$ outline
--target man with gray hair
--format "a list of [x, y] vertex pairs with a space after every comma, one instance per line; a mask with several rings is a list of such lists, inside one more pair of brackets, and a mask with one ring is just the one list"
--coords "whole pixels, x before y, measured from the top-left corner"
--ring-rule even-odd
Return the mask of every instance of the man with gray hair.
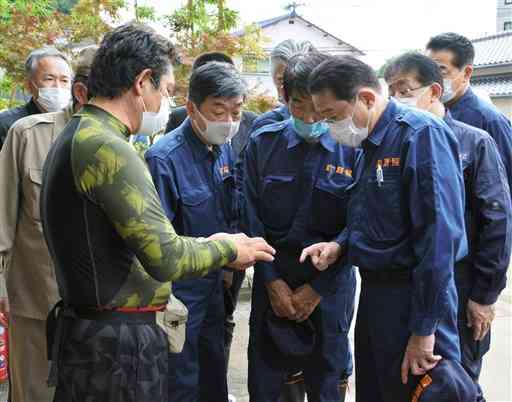
[[48, 374], [48, 360], [46, 350], [46, 317], [59, 298], [53, 265], [42, 231], [39, 204], [42, 176], [42, 169], [49, 149], [75, 111], [79, 110], [88, 100], [87, 82], [90, 69], [97, 47], [92, 46], [82, 50], [75, 65], [76, 74], [71, 89], [74, 104], [58, 112], [37, 114], [20, 119], [11, 127], [0, 156], [0, 243], [0, 311], [4, 313], [10, 312], [9, 321], [9, 335], [11, 347], [9, 358], [9, 365], [11, 381], [11, 402], [41, 402], [53, 400], [54, 389], [47, 386], [46, 381]]
[[27, 59], [25, 64], [26, 80], [26, 87], [31, 95], [30, 101], [24, 105], [0, 113], [0, 150], [5, 140], [9, 128], [18, 120], [27, 116], [40, 113], [53, 112], [61, 110], [68, 106], [71, 100], [71, 90], [72, 70], [68, 61], [65, 55], [53, 47], [44, 47], [31, 52]]
[[[238, 131], [242, 113], [241, 108], [245, 99], [247, 88], [239, 73], [230, 63], [210, 62], [192, 71], [189, 85], [189, 96], [186, 106], [188, 117], [182, 125], [164, 137], [146, 152], [146, 159], [164, 210], [179, 235], [198, 237], [207, 237], [218, 232], [237, 233], [237, 218], [235, 197], [234, 166], [235, 157], [229, 142]], [[228, 402], [226, 367], [227, 363], [224, 351], [224, 309], [222, 271], [215, 271], [202, 278], [175, 281], [172, 286], [173, 294], [187, 306], [189, 312], [185, 345], [181, 354], [169, 354], [169, 402]]]
[[287, 39], [277, 45], [271, 52], [271, 75], [278, 94], [278, 99], [283, 104], [275, 109], [261, 115], [254, 120], [251, 131], [254, 131], [263, 126], [288, 119], [290, 115], [287, 105], [283, 102], [283, 75], [290, 59], [294, 56], [300, 54], [308, 54], [316, 50], [310, 41], [304, 40]]

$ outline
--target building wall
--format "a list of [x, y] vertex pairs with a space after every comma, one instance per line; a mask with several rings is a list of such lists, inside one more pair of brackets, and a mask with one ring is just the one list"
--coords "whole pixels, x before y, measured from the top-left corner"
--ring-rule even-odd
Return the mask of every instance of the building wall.
[[512, 23], [512, 1], [508, 0], [497, 0], [497, 8], [496, 31], [498, 32], [502, 32], [505, 26], [505, 22], [509, 22]]
[[509, 65], [505, 65], [501, 66], [484, 68], [475, 67], [472, 77], [496, 76], [506, 74], [510, 74], [512, 67]]
[[[265, 49], [268, 53], [277, 45], [283, 41], [291, 38], [301, 40], [308, 40], [320, 51], [335, 55], [348, 54], [354, 54], [353, 50], [348, 46], [344, 44], [340, 45], [338, 41], [306, 23], [299, 18], [293, 18], [294, 23], [290, 24], [288, 19], [279, 22], [263, 29], [263, 34], [269, 41], [264, 44]], [[277, 97], [277, 92], [273, 84], [272, 78], [269, 73], [250, 73], [244, 72], [243, 76], [248, 84], [249, 88], [254, 88], [257, 92], [266, 94]], [[244, 71], [243, 61], [238, 58], [235, 62], [241, 71]]]
[[352, 52], [349, 46], [341, 44], [330, 36], [323, 33], [317, 29], [310, 26], [299, 18], [293, 18], [294, 23], [290, 24], [288, 19], [279, 22], [263, 29], [263, 34], [271, 41], [266, 43], [265, 44], [265, 48], [271, 49], [284, 40], [292, 38], [300, 40], [309, 40], [318, 50], [334, 54], [351, 54]]
[[508, 97], [506, 98], [493, 98], [492, 101], [496, 107], [510, 119], [512, 120], [512, 97]]

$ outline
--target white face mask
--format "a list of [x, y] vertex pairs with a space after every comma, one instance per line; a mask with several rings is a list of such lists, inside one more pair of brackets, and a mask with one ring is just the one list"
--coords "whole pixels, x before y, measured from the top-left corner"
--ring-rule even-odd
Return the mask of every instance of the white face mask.
[[196, 125], [200, 133], [207, 142], [212, 145], [220, 145], [229, 142], [235, 136], [239, 129], [240, 124], [240, 120], [238, 121], [222, 122], [224, 121], [211, 121], [205, 118], [201, 113], [197, 107], [196, 108], [197, 112], [206, 125], [206, 129], [202, 130], [196, 123]]
[[160, 108], [158, 113], [152, 112], [148, 112], [145, 105], [144, 101], [141, 97], [144, 109], [141, 125], [138, 134], [143, 135], [149, 136], [161, 134], [165, 131], [169, 119], [170, 113], [170, 102], [167, 96], [162, 96]]
[[49, 87], [51, 88], [38, 88], [38, 96], [36, 100], [39, 105], [47, 112], [54, 112], [62, 110], [70, 104], [72, 98], [71, 93], [71, 89], [69, 88]]
[[456, 93], [453, 87], [453, 84], [454, 80], [461, 76], [463, 73], [464, 75], [464, 70], [463, 70], [458, 73], [454, 79], [449, 79], [447, 78], [443, 79], [443, 88], [444, 86], [443, 94], [440, 99], [442, 103], [446, 103], [451, 101], [456, 95]]
[[444, 79], [443, 82], [444, 91], [441, 97], [441, 101], [442, 103], [446, 103], [452, 100], [455, 96], [455, 92], [452, 86], [453, 83], [453, 79]]
[[[366, 127], [360, 128], [356, 126], [353, 119], [355, 108], [352, 116], [339, 121], [328, 122], [330, 133], [336, 142], [351, 147], [359, 147], [364, 140], [369, 136], [369, 131], [370, 113], [368, 116], [368, 121]], [[369, 113], [372, 112], [370, 108]]]

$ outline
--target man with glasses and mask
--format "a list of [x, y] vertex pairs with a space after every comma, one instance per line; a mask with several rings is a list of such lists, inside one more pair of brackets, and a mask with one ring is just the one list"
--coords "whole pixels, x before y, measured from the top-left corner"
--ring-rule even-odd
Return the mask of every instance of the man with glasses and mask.
[[71, 100], [71, 84], [73, 72], [65, 55], [54, 48], [50, 47], [45, 47], [31, 52], [27, 59], [25, 64], [26, 80], [26, 87], [32, 96], [29, 102], [22, 106], [11, 109], [0, 113], [0, 149], [1, 149], [9, 129], [16, 121], [24, 117], [35, 114], [60, 111], [70, 104]]
[[[444, 91], [441, 100], [446, 106], [454, 119], [486, 131], [495, 141], [499, 152], [506, 169], [509, 187], [512, 187], [512, 126], [510, 120], [505, 116], [491, 103], [481, 98], [471, 89], [470, 82], [473, 71], [473, 64], [475, 56], [474, 47], [470, 40], [461, 35], [454, 33], [443, 33], [430, 39], [426, 47], [427, 55], [439, 65], [443, 76]], [[489, 315], [490, 311], [483, 308], [480, 313]], [[474, 374], [478, 377], [477, 373], [479, 369], [475, 366]]]
[[[304, 387], [310, 401], [341, 401], [345, 400], [346, 380], [352, 373], [352, 362], [348, 334], [354, 308], [355, 278], [353, 268], [342, 258], [329, 271], [318, 272], [309, 260], [301, 263], [299, 259], [302, 249], [308, 245], [319, 242], [328, 242], [344, 229], [348, 191], [354, 183], [354, 168], [359, 151], [338, 144], [330, 137], [328, 126], [315, 110], [307, 85], [308, 76], [314, 68], [331, 56], [311, 52], [307, 55], [296, 55], [289, 60], [283, 79], [283, 95], [291, 114], [289, 120], [262, 127], [251, 136], [245, 155], [244, 181], [245, 207], [245, 224], [250, 234], [263, 237], [277, 249], [276, 260], [271, 263], [258, 263], [255, 267], [250, 324], [248, 386], [251, 401], [294, 401], [296, 396], [283, 392], [291, 374], [302, 373], [294, 379]], [[281, 344], [292, 345], [299, 342], [292, 334], [309, 328], [314, 328], [315, 338], [308, 349], [291, 351]], [[288, 335], [275, 333], [276, 326], [287, 328]], [[344, 380], [340, 388], [340, 378]]]
[[354, 147], [362, 147], [364, 162], [357, 167], [357, 185], [351, 193], [347, 214], [347, 231], [341, 233], [336, 242], [314, 245], [304, 250], [302, 260], [309, 256], [317, 269], [324, 269], [346, 251], [349, 263], [359, 267], [362, 280], [355, 335], [356, 402], [393, 402], [410, 400], [419, 375], [423, 375], [443, 358], [460, 361], [459, 342], [457, 332], [457, 296], [454, 281], [454, 263], [468, 253], [464, 225], [464, 187], [458, 152], [458, 143], [451, 130], [440, 120], [429, 114], [403, 106], [382, 96], [376, 74], [369, 66], [354, 58], [347, 56], [333, 58], [320, 64], [309, 77], [309, 85], [316, 111], [328, 122], [331, 134], [340, 143]]
[[148, 27], [128, 23], [105, 35], [94, 59], [88, 81], [88, 87], [92, 99], [70, 121], [51, 149], [44, 167], [41, 197], [41, 214], [44, 233], [54, 264], [61, 300], [51, 312], [48, 319], [49, 339], [52, 363], [48, 384], [56, 384], [55, 401], [82, 401], [101, 402], [115, 400], [143, 402], [168, 401], [168, 337], [172, 337], [172, 323], [156, 319], [156, 312], [164, 312], [170, 293], [170, 281], [201, 276], [225, 266], [243, 270], [258, 260], [273, 260], [273, 249], [262, 239], [249, 239], [246, 235], [221, 233], [206, 239], [179, 236], [165, 215], [145, 163], [128, 143], [128, 136], [136, 132], [151, 134], [160, 130], [165, 124], [159, 117], [166, 105], [167, 87], [173, 77], [171, 64], [175, 54], [174, 45]]
[[11, 402], [52, 401], [54, 388], [49, 388], [46, 383], [49, 365], [46, 350], [46, 320], [48, 313], [59, 298], [52, 262], [45, 242], [40, 223], [39, 200], [43, 165], [51, 145], [61, 132], [75, 111], [79, 110], [87, 101], [87, 77], [97, 47], [91, 47], [83, 50], [78, 57], [72, 87], [73, 105], [59, 112], [39, 114], [27, 117], [17, 121], [10, 129], [0, 157], [0, 241], [0, 269], [5, 272], [0, 277], [1, 289], [7, 277], [7, 294], [0, 295], [0, 312], [9, 313], [9, 340], [10, 346], [9, 361]]
[[[209, 62], [193, 70], [190, 80], [186, 109], [188, 117], [182, 125], [163, 138], [146, 153], [146, 159], [166, 215], [180, 235], [206, 237], [218, 232], [235, 233], [237, 222], [233, 165], [235, 156], [229, 142], [238, 131], [242, 113], [241, 109], [247, 92], [246, 86], [237, 70], [229, 63]], [[173, 282], [172, 292], [187, 306], [189, 312], [185, 345], [181, 353], [169, 355], [170, 378], [169, 382], [170, 402], [177, 401], [204, 402], [215, 401], [224, 402], [228, 401], [226, 367], [227, 363], [224, 351], [224, 310], [223, 275], [220, 269], [201, 278]]]
[[[458, 320], [462, 365], [478, 386], [478, 377], [482, 364], [482, 357], [489, 350], [491, 323], [494, 317], [493, 305], [506, 284], [506, 274], [510, 258], [511, 244], [512, 210], [506, 172], [494, 140], [486, 132], [453, 119], [449, 110], [442, 104], [443, 82], [442, 74], [437, 64], [426, 56], [416, 53], [407, 53], [394, 60], [385, 70], [385, 77], [389, 85], [389, 93], [401, 102], [429, 111], [443, 119], [456, 135], [460, 146], [460, 155], [464, 176], [466, 195], [466, 229], [470, 253], [455, 265], [455, 280], [458, 292], [459, 308]], [[480, 315], [481, 308], [489, 309], [490, 314]], [[480, 387], [478, 401], [484, 401]]]

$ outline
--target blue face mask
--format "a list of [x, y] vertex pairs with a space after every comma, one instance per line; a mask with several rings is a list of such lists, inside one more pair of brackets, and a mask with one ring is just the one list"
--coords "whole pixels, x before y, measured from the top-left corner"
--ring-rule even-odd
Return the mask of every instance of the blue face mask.
[[317, 122], [310, 124], [306, 123], [302, 120], [298, 118], [292, 116], [293, 127], [298, 135], [307, 141], [312, 141], [317, 139], [328, 131], [329, 127], [326, 122], [322, 121]]

